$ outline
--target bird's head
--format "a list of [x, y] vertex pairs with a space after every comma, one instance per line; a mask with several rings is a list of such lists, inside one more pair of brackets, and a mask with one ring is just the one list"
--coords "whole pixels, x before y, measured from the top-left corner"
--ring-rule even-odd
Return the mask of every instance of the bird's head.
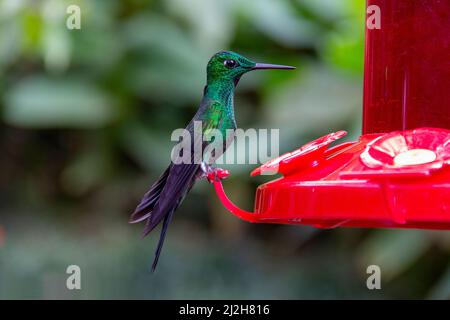
[[252, 70], [269, 69], [295, 69], [295, 67], [280, 65], [257, 63], [237, 53], [229, 51], [222, 51], [215, 54], [210, 60], [207, 67], [207, 78], [209, 84], [212, 81], [223, 81], [232, 80], [236, 85], [242, 75]]

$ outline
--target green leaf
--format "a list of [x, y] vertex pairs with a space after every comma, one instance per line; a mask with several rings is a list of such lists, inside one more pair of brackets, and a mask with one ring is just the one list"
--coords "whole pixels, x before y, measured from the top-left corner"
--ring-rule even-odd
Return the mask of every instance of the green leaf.
[[364, 42], [362, 33], [356, 32], [356, 34], [353, 28], [351, 32], [341, 33], [336, 32], [328, 36], [327, 40], [322, 53], [328, 62], [342, 69], [350, 71], [357, 74], [361, 74], [363, 70]]
[[[123, 32], [124, 45], [134, 53], [133, 58], [127, 62], [126, 71], [124, 76], [127, 80], [126, 84], [133, 92], [150, 100], [160, 103], [183, 104], [190, 102], [198, 101], [205, 81], [205, 66], [209, 55], [196, 47], [187, 31], [180, 28], [170, 20], [156, 15], [138, 15], [124, 25]], [[135, 31], [137, 30], [146, 30], [145, 33]]]
[[20, 50], [20, 40], [21, 31], [20, 24], [12, 19], [8, 19], [7, 21], [0, 19], [0, 67], [6, 66], [14, 61], [18, 58]]
[[317, 25], [296, 15], [293, 7], [288, 1], [268, 0], [249, 0], [247, 1], [239, 1], [236, 6], [238, 10], [252, 22], [260, 31], [281, 44], [291, 47], [300, 47], [310, 45], [315, 42], [319, 29]]
[[341, 5], [345, 12], [340, 19], [336, 19], [333, 31], [328, 35], [324, 37], [322, 47], [322, 55], [327, 62], [340, 68], [358, 74], [362, 74], [363, 70], [364, 44], [364, 34], [365, 4], [363, 0], [345, 0]]
[[7, 93], [5, 97], [3, 115], [4, 120], [11, 125], [34, 128], [95, 128], [103, 126], [107, 124], [113, 120], [115, 116], [115, 110], [111, 97], [94, 85], [86, 81], [82, 82], [79, 80], [67, 78], [52, 78], [45, 76], [34, 76], [16, 83]]
[[232, 40], [235, 18], [232, 14], [232, 2], [228, 1], [192, 0], [169, 0], [164, 2], [170, 12], [182, 21], [186, 21], [189, 26], [194, 39], [197, 46], [203, 48], [207, 51], [212, 52], [218, 51], [226, 47], [228, 43]]

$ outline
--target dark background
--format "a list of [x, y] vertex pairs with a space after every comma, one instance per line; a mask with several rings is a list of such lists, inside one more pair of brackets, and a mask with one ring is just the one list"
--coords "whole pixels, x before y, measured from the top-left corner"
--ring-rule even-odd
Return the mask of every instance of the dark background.
[[[185, 298], [260, 299], [273, 298], [450, 298], [450, 237], [445, 231], [337, 229], [324, 231], [300, 226], [251, 225], [232, 216], [219, 203], [211, 186], [203, 181], [197, 184], [178, 211], [171, 226], [157, 273], [152, 276], [149, 271], [158, 234], [141, 240], [142, 225], [128, 225], [128, 217], [148, 187], [169, 162], [171, 130], [185, 126], [194, 113], [201, 97], [207, 61], [212, 54], [223, 49], [235, 50], [257, 61], [298, 66], [295, 72], [267, 71], [247, 75], [241, 80], [236, 97], [236, 118], [240, 128], [280, 128], [280, 153], [287, 152], [321, 135], [340, 129], [349, 131], [349, 139], [356, 139], [360, 133], [361, 121], [364, 17], [364, 0], [266, 0], [226, 1], [196, 0], [36, 1], [0, 0], [0, 298]], [[250, 178], [248, 174], [256, 165], [229, 165], [232, 177], [224, 182], [228, 194], [240, 207], [252, 208], [256, 186], [271, 178]], [[82, 291], [69, 291], [65, 287], [67, 265], [80, 265], [82, 273]], [[66, 7], [74, 2], [82, 8], [82, 30], [66, 29]], [[382, 290], [368, 290], [366, 268], [372, 264], [380, 265], [382, 273]]]

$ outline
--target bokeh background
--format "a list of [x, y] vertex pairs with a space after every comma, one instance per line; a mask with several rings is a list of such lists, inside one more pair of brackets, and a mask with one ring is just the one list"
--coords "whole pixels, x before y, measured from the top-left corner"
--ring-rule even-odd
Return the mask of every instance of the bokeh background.
[[[287, 152], [321, 135], [340, 129], [349, 131], [349, 139], [356, 139], [360, 133], [361, 117], [364, 24], [364, 0], [164, 0], [84, 0], [0, 0], [0, 298], [54, 299], [159, 298], [250, 298], [254, 299], [303, 298], [450, 298], [450, 237], [448, 232], [350, 229], [322, 230], [298, 226], [254, 225], [241, 221], [223, 209], [210, 184], [199, 182], [178, 211], [170, 228], [157, 273], [152, 276], [149, 271], [159, 232], [141, 240], [142, 225], [128, 225], [128, 216], [152, 182], [168, 164], [171, 146], [170, 135], [173, 129], [184, 127], [196, 110], [205, 80], [205, 66], [210, 56], [218, 50], [231, 49], [262, 62], [289, 64], [299, 67], [295, 72], [267, 71], [246, 75], [240, 83], [236, 98], [236, 115], [239, 127], [280, 128], [280, 152]], [[225, 181], [225, 188], [234, 202], [245, 208], [252, 208], [256, 186], [271, 178], [248, 178], [255, 165], [232, 165], [232, 178]], [[69, 291], [65, 287], [66, 267], [73, 264], [80, 265], [82, 273], [82, 290]], [[368, 290], [366, 269], [369, 264], [380, 265], [382, 272], [382, 290]], [[70, 3], [81, 6], [81, 30], [67, 30], [66, 9]]]

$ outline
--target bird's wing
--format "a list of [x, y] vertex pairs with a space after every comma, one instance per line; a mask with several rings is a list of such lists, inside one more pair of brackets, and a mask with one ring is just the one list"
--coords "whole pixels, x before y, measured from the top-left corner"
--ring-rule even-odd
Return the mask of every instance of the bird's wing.
[[[199, 163], [181, 164], [175, 164], [171, 163], [170, 171], [165, 185], [151, 214], [144, 231], [144, 235], [150, 233], [164, 218], [164, 221], [152, 267], [153, 272], [158, 262], [164, 242], [168, 227], [172, 218], [174, 212], [179, 206], [190, 189], [194, 184], [200, 165]], [[194, 135], [194, 146], [199, 140], [203, 142], [203, 135], [208, 134], [210, 129], [217, 128], [221, 121], [223, 107], [218, 103], [213, 101], [206, 110], [208, 116], [195, 118], [194, 120], [202, 121], [202, 134]], [[195, 158], [192, 149], [191, 161], [194, 162]], [[190, 131], [193, 135], [193, 131]], [[190, 124], [188, 128], [192, 125]]]
[[172, 209], [175, 210], [181, 202], [187, 192], [195, 181], [195, 176], [200, 167], [200, 163], [195, 163], [194, 146], [205, 140], [208, 135], [211, 134], [211, 130], [217, 128], [222, 120], [222, 105], [218, 102], [212, 100], [209, 106], [201, 116], [193, 120], [202, 121], [202, 134], [197, 134], [193, 132], [191, 122], [188, 126], [190, 133], [194, 136], [191, 145], [191, 163], [171, 164], [170, 171], [162, 191], [149, 219], [146, 227], [143, 234], [146, 235], [152, 231]]

